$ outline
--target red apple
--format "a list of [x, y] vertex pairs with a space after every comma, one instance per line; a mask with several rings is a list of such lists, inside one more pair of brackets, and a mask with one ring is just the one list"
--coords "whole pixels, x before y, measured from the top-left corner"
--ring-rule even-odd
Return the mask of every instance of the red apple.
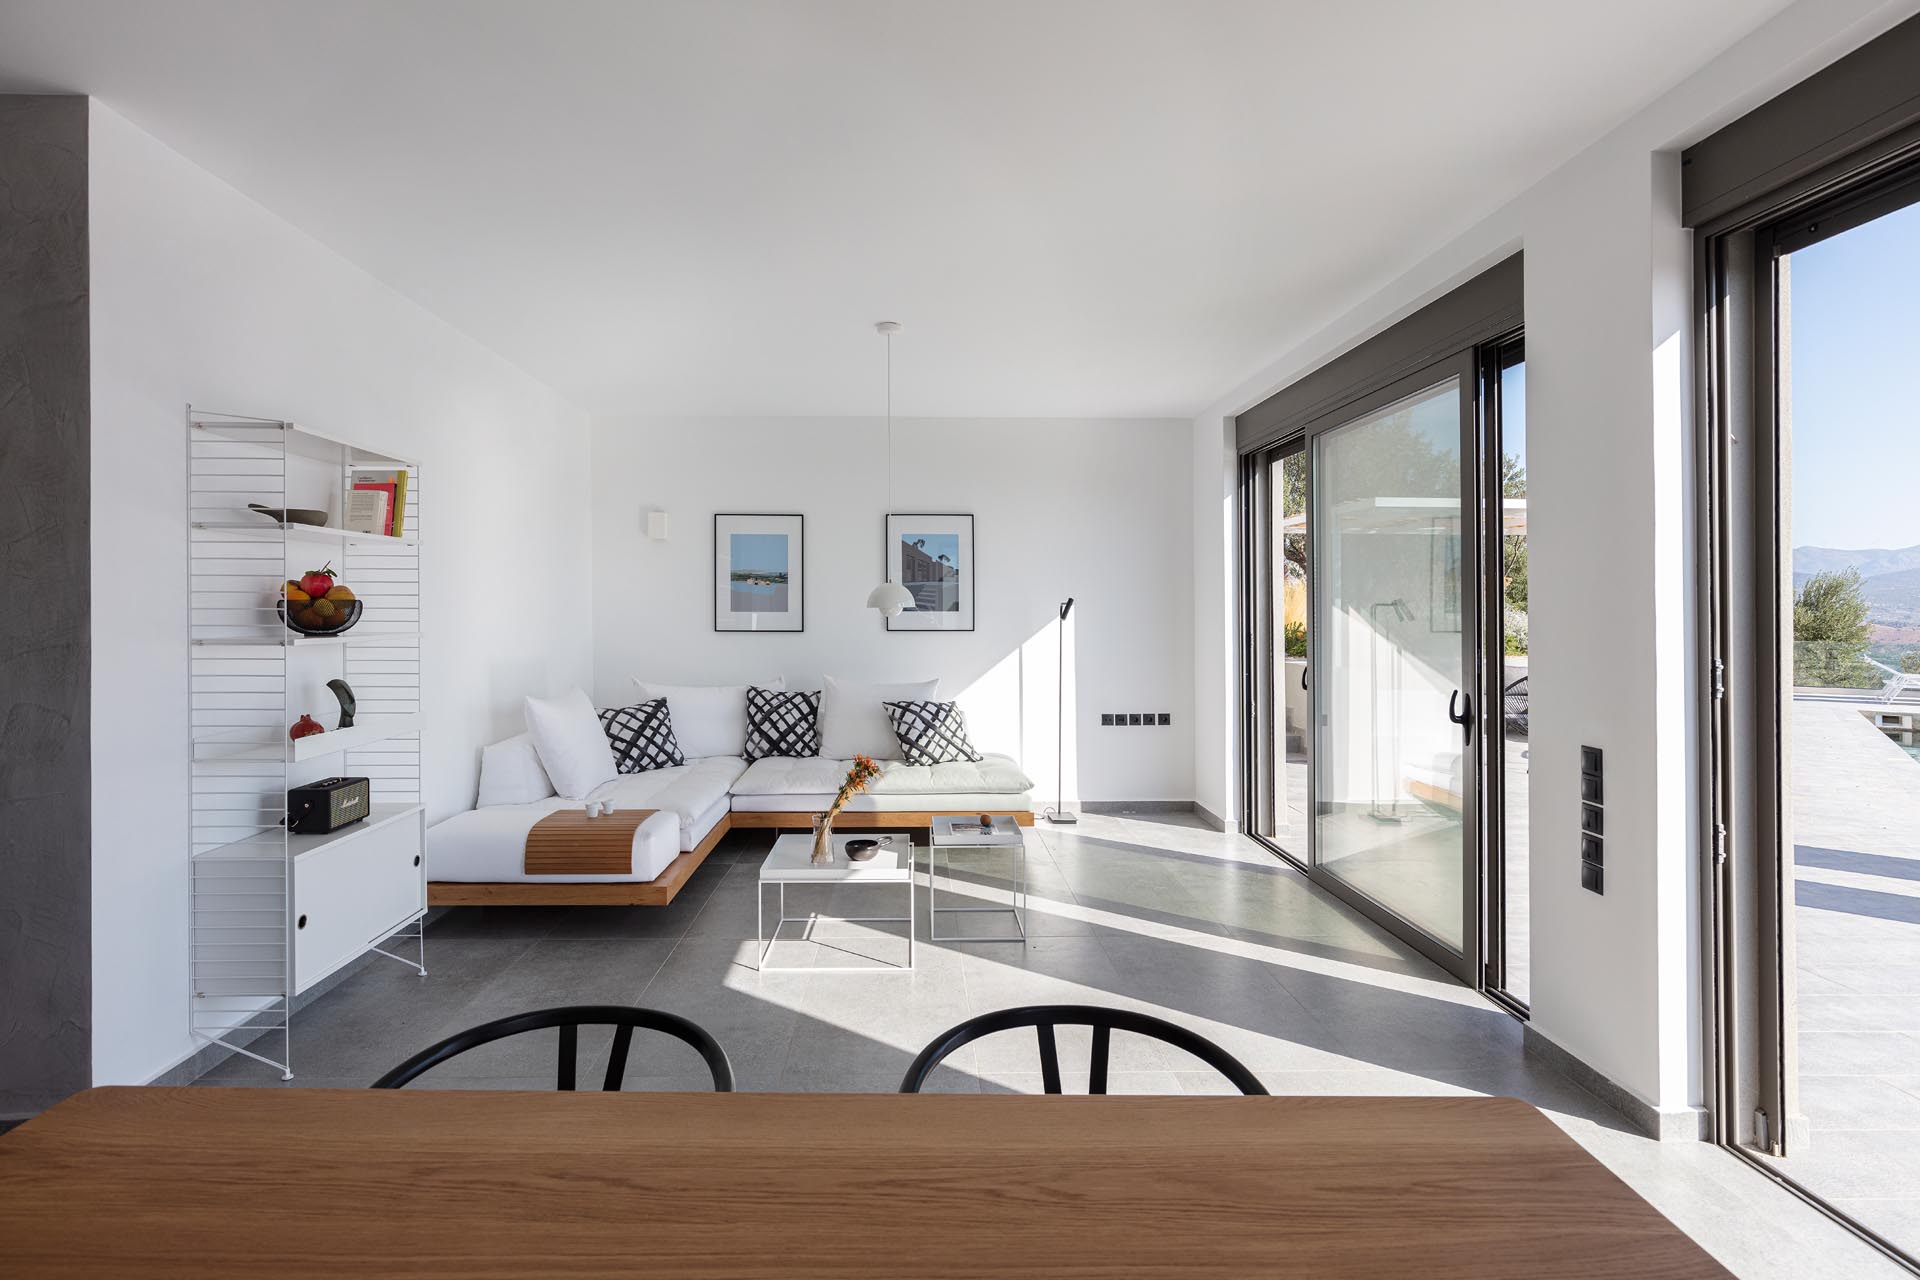
[[289, 734], [290, 739], [296, 740], [324, 732], [324, 727], [310, 716], [303, 714], [300, 718], [291, 728]]
[[323, 598], [333, 587], [335, 580], [331, 572], [331, 566], [329, 561], [322, 569], [306, 572], [300, 579], [301, 589], [315, 599]]

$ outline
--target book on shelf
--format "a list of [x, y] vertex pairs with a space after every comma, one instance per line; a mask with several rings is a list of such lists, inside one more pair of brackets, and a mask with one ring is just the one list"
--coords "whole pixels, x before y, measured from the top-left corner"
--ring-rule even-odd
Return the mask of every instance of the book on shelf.
[[383, 493], [388, 501], [384, 532], [389, 536], [402, 537], [405, 529], [405, 512], [409, 474], [406, 469], [390, 470], [363, 470], [358, 471], [358, 477], [353, 486], [354, 490], [370, 490]]
[[344, 525], [350, 531], [368, 534], [387, 534], [391, 527], [392, 491], [384, 487], [356, 484], [348, 495]]

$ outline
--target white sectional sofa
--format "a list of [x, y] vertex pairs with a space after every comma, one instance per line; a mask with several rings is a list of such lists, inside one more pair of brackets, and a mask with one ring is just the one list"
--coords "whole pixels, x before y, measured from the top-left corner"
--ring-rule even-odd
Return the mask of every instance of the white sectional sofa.
[[[681, 765], [619, 776], [577, 799], [556, 795], [530, 739], [522, 734], [483, 751], [479, 804], [428, 829], [426, 853], [430, 904], [666, 905], [726, 833], [738, 828], [806, 830], [830, 804], [852, 760], [824, 757], [766, 757], [750, 763], [740, 753], [690, 757]], [[897, 758], [877, 760], [882, 772], [865, 793], [852, 798], [836, 822], [840, 828], [927, 827], [936, 813], [1008, 814], [1025, 826], [1033, 823], [1032, 780], [1006, 755], [985, 754], [980, 762], [913, 765]], [[606, 801], [619, 810], [657, 810], [635, 832], [631, 873], [616, 876], [526, 875], [523, 869], [524, 842], [536, 822], [559, 809], [580, 807], [587, 800]], [[687, 740], [709, 745], [725, 740], [695, 731]]]

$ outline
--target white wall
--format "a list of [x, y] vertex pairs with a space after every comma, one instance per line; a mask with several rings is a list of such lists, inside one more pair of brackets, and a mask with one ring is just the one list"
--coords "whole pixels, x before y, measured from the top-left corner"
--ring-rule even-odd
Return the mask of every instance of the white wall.
[[[893, 510], [973, 512], [978, 570], [974, 633], [889, 633], [863, 602], [882, 576], [882, 515], [887, 509], [884, 423], [875, 419], [638, 419], [597, 421], [594, 429], [595, 697], [602, 704], [632, 701], [631, 675], [667, 682], [748, 682], [782, 676], [791, 688], [818, 688], [822, 674], [891, 679], [942, 678], [942, 696], [960, 696], [978, 747], [1014, 755], [1050, 801], [1055, 787], [1055, 612], [1070, 595], [1068, 800], [1189, 799], [1192, 794], [1189, 445], [1185, 422], [1039, 420], [895, 421]], [[806, 631], [799, 634], [715, 634], [712, 628], [712, 519], [716, 511], [805, 514]], [[1102, 728], [1100, 711], [1171, 712], [1170, 728]], [[673, 534], [664, 544], [646, 540], [643, 513], [652, 507], [669, 511]]]
[[[1219, 493], [1221, 422], [1520, 248], [1525, 249], [1530, 533], [1532, 1026], [1653, 1106], [1675, 1112], [1702, 1101], [1694, 640], [1689, 301], [1690, 241], [1678, 218], [1679, 150], [1913, 13], [1912, 1], [1802, 0], [1511, 203], [1410, 263], [1394, 282], [1330, 321], [1194, 420], [1195, 494], [1210, 505]], [[1232, 561], [1231, 527], [1209, 509], [1195, 512], [1195, 682], [1200, 705], [1233, 695], [1229, 616], [1218, 597]], [[1577, 863], [1578, 745], [1607, 750], [1606, 895], [1580, 890]], [[1196, 796], [1216, 813], [1238, 814], [1236, 740], [1208, 732], [1196, 742]]]
[[[590, 537], [585, 506], [590, 442], [586, 418], [544, 387], [96, 103], [91, 135], [93, 704], [94, 1082], [142, 1083], [194, 1050], [187, 1032], [187, 658], [181, 600], [186, 573], [184, 405], [285, 418], [419, 458], [429, 492], [423, 539], [426, 792], [431, 820], [472, 802], [478, 746], [513, 729], [521, 696], [590, 681]], [[468, 626], [474, 595], [483, 585], [493, 600], [482, 627]]]

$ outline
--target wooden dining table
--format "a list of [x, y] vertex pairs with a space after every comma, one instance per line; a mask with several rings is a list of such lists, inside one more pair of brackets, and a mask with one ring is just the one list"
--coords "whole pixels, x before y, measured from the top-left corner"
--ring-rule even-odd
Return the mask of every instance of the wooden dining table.
[[470, 1092], [208, 1088], [99, 1088], [72, 1097], [0, 1139], [0, 1277], [44, 1276], [731, 1277], [1284, 1276], [1338, 1278], [1701, 1277], [1728, 1273], [1535, 1108], [1512, 1098], [1090, 1097]]

